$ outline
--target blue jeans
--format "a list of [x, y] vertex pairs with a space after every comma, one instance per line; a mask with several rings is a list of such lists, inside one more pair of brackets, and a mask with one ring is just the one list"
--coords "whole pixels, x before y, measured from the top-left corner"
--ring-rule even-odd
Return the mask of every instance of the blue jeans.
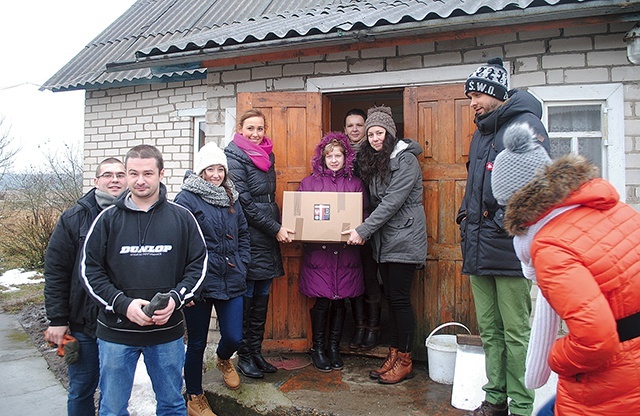
[[216, 353], [221, 360], [228, 360], [238, 349], [242, 339], [243, 301], [242, 296], [227, 300], [221, 300], [208, 298], [195, 302], [194, 306], [183, 308], [186, 323], [188, 338], [184, 372], [187, 393], [193, 395], [203, 394], [202, 383], [203, 361], [209, 329], [212, 307], [215, 307], [220, 328], [220, 339]]
[[143, 354], [148, 374], [151, 380], [157, 402], [156, 415], [161, 416], [186, 416], [186, 403], [181, 393], [182, 385], [182, 371], [184, 364], [184, 347], [183, 338], [163, 344], [147, 346], [131, 346], [113, 343], [98, 339], [101, 375], [100, 380], [101, 399], [99, 410], [99, 416], [129, 416], [127, 408], [133, 385], [135, 371], [140, 354]]
[[255, 296], [257, 297], [264, 296], [268, 296], [271, 284], [273, 279], [268, 279], [264, 280], [246, 280], [247, 288], [247, 292], [243, 295], [250, 298]]
[[94, 396], [99, 380], [99, 360], [97, 340], [81, 332], [71, 332], [71, 335], [76, 338], [80, 346], [79, 361], [68, 366], [69, 386], [67, 405], [68, 416], [82, 416], [95, 414], [95, 407]]

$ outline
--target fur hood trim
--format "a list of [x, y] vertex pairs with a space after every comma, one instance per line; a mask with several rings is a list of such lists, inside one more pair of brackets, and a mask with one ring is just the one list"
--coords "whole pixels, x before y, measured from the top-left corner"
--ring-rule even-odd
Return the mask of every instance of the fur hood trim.
[[[328, 176], [332, 176], [336, 174], [350, 178], [352, 178], [354, 173], [354, 163], [356, 155], [350, 144], [347, 136], [341, 132], [334, 131], [326, 134], [316, 146], [314, 155], [311, 162], [312, 168], [312, 175], [316, 177]], [[338, 141], [344, 149], [345, 161], [343, 169], [335, 173], [325, 167], [324, 160], [323, 151], [326, 145], [333, 140]]]
[[562, 205], [565, 200], [574, 192], [591, 180], [599, 177], [599, 169], [580, 155], [565, 155], [554, 161], [542, 171], [535, 175], [533, 179], [514, 194], [508, 201], [505, 216], [505, 229], [512, 235], [521, 235], [525, 233], [527, 228], [555, 208]]

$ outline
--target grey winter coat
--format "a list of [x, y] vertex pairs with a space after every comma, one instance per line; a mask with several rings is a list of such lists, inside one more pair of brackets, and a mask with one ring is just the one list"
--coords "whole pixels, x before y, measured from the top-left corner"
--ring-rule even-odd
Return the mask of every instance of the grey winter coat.
[[239, 200], [246, 218], [251, 241], [251, 261], [247, 275], [247, 280], [265, 280], [284, 275], [284, 271], [279, 244], [275, 238], [281, 227], [280, 212], [275, 200], [276, 176], [274, 164], [275, 160], [274, 154], [270, 153], [271, 166], [267, 172], [263, 171], [256, 167], [246, 153], [231, 141], [224, 150], [227, 157], [230, 176], [234, 183], [239, 194]]
[[491, 172], [496, 155], [504, 149], [503, 140], [504, 131], [513, 123], [527, 122], [543, 140], [541, 144], [549, 152], [550, 147], [547, 133], [541, 121], [542, 109], [540, 102], [527, 91], [511, 90], [507, 101], [495, 110], [482, 117], [477, 117], [475, 121], [477, 128], [470, 145], [467, 182], [464, 197], [456, 218], [461, 230], [461, 246], [463, 258], [462, 274], [478, 275], [523, 276], [521, 265], [515, 253], [512, 239], [504, 229], [504, 207], [499, 206], [493, 195], [491, 188]]
[[422, 202], [423, 195], [422, 172], [416, 156], [422, 153], [422, 148], [418, 143], [410, 139], [399, 139], [391, 156], [389, 168], [390, 172], [383, 182], [378, 177], [374, 177], [369, 186], [371, 214], [356, 230], [360, 236], [367, 240], [371, 238], [374, 258], [378, 263], [405, 263], [422, 265], [426, 262], [427, 250], [426, 219]]

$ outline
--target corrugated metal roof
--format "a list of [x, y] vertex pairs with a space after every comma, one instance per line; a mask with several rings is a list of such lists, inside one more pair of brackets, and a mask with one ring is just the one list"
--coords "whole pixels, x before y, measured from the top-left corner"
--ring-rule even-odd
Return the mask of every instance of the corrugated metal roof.
[[43, 89], [62, 90], [101, 88], [108, 85], [124, 85], [160, 80], [165, 81], [170, 77], [205, 77], [205, 70], [198, 67], [199, 62], [157, 73], [148, 68], [111, 72], [106, 71], [106, 64], [133, 62], [141, 58], [231, 44], [242, 44], [268, 40], [292, 39], [333, 32], [388, 26], [391, 31], [394, 25], [460, 16], [466, 16], [539, 6], [551, 6], [559, 3], [586, 2], [591, 0], [323, 0], [254, 0], [250, 2], [227, 0], [139, 0], [44, 84]]

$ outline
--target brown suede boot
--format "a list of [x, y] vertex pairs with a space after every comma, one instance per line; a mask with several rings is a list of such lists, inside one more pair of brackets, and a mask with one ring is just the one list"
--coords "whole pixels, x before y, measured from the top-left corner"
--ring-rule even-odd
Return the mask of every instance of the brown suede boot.
[[379, 383], [386, 384], [395, 384], [407, 379], [411, 379], [414, 375], [411, 357], [409, 352], [398, 352], [397, 358], [392, 368], [388, 371], [380, 375], [378, 379]]
[[211, 409], [206, 397], [203, 393], [199, 395], [188, 395], [187, 408], [188, 416], [217, 416]]
[[380, 375], [392, 369], [393, 366], [397, 359], [398, 353], [398, 348], [390, 347], [389, 352], [386, 359], [380, 368], [375, 370], [370, 371], [369, 375], [373, 379], [379, 379]]
[[234, 390], [238, 389], [240, 386], [240, 379], [238, 374], [235, 369], [234, 364], [229, 359], [225, 360], [218, 358], [216, 365], [218, 369], [223, 375], [223, 380], [225, 384], [229, 389]]

